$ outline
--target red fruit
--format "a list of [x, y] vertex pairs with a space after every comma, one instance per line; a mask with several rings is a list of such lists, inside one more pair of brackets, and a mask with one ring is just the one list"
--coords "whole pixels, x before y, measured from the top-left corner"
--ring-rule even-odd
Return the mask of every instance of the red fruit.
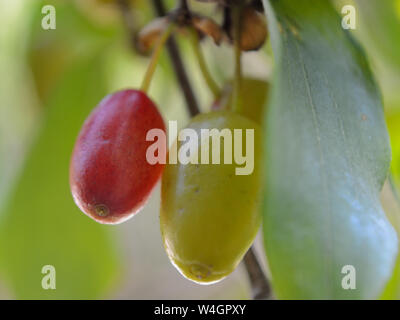
[[155, 127], [165, 132], [165, 124], [155, 105], [143, 92], [135, 90], [124, 90], [107, 96], [99, 104], [86, 121], [82, 128], [75, 146], [70, 165], [70, 183], [72, 194], [77, 205], [87, 215], [100, 223], [111, 224], [121, 223], [136, 214], [145, 203], [161, 175], [164, 165], [160, 164], [150, 165], [146, 159], [146, 150], [154, 141], [146, 141], [146, 133]]

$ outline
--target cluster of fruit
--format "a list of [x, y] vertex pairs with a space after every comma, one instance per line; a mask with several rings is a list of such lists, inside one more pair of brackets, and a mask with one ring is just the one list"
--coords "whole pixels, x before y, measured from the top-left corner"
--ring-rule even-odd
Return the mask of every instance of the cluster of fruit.
[[[115, 224], [120, 223], [135, 215], [142, 208], [158, 181], [162, 177], [160, 225], [165, 248], [171, 261], [185, 277], [199, 283], [212, 283], [220, 280], [233, 271], [253, 242], [261, 222], [260, 206], [262, 181], [261, 159], [262, 155], [260, 124], [261, 114], [268, 90], [268, 84], [264, 81], [252, 79], [240, 79], [240, 91], [235, 93], [227, 89], [213, 105], [211, 112], [197, 115], [190, 122], [187, 127], [199, 132], [203, 129], [231, 130], [238, 129], [253, 129], [255, 133], [254, 156], [254, 171], [249, 175], [236, 175], [234, 164], [168, 164], [150, 164], [146, 158], [146, 151], [152, 142], [146, 140], [146, 134], [152, 129], [156, 128], [165, 132], [165, 124], [156, 106], [143, 90], [125, 90], [114, 93], [104, 98], [87, 119], [80, 133], [73, 152], [70, 169], [70, 185], [75, 202], [84, 213], [98, 222], [106, 224]], [[244, 107], [235, 112], [230, 107], [234, 102], [233, 96], [240, 96]], [[200, 153], [203, 144], [210, 142], [198, 140], [197, 147]], [[178, 145], [184, 142], [176, 141]]]

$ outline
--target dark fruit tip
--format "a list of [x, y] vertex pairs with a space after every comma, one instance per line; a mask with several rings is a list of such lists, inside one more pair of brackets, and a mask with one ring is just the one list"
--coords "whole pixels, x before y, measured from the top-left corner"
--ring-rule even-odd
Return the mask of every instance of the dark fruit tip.
[[106, 205], [100, 204], [94, 206], [94, 210], [97, 216], [104, 217], [108, 216], [110, 212], [108, 207]]

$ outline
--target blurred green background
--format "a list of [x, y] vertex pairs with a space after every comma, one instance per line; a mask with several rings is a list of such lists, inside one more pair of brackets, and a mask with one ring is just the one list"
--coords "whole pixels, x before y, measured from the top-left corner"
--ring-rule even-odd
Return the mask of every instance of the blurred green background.
[[[0, 0], [0, 195], [0, 299], [213, 299], [248, 299], [250, 293], [245, 270], [241, 265], [231, 276], [216, 285], [202, 286], [194, 284], [183, 278], [170, 263], [164, 251], [160, 235], [158, 217], [160, 194], [158, 186], [142, 212], [124, 224], [115, 226], [102, 226], [87, 218], [75, 205], [70, 194], [68, 180], [68, 166], [73, 145], [82, 123], [89, 113], [106, 94], [127, 87], [139, 87], [149, 59], [136, 54], [129, 44], [118, 7], [103, 0]], [[354, 33], [365, 48], [383, 94], [393, 150], [393, 169], [395, 180], [400, 180], [400, 0], [336, 0], [339, 11], [345, 3], [357, 6], [357, 29]], [[164, 51], [149, 93], [167, 120], [177, 120], [182, 127], [189, 118], [168, 56]], [[218, 47], [206, 38], [202, 46], [211, 71], [220, 84], [233, 75], [232, 50], [226, 45]], [[201, 76], [188, 40], [179, 37], [179, 45], [201, 108], [207, 111], [212, 103], [212, 97]], [[268, 44], [264, 49], [244, 55], [244, 75], [264, 79], [269, 79], [273, 65], [273, 59]], [[150, 0], [131, 0], [134, 20], [138, 28], [151, 21], [154, 16]], [[400, 210], [391, 189], [386, 185], [382, 195], [387, 213], [400, 233]], [[42, 290], [42, 267], [49, 264], [55, 266], [57, 274], [57, 290]], [[43, 30], [41, 26], [43, 5], [55, 5], [57, 24], [56, 30]], [[385, 298], [400, 298], [400, 262], [385, 294]], [[220, 19], [220, 14], [213, 5], [191, 2], [194, 9]], [[170, 9], [175, 5], [175, 1], [165, 1]], [[261, 241], [257, 238], [257, 248], [261, 256]]]

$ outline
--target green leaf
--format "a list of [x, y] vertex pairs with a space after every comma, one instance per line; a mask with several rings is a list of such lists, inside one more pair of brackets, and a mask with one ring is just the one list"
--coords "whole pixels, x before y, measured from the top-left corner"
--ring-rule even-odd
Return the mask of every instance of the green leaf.
[[[272, 275], [274, 288], [278, 298], [301, 299], [368, 299], [378, 297], [393, 269], [397, 251], [397, 235], [384, 214], [379, 198], [379, 194], [387, 175], [390, 163], [390, 146], [380, 96], [363, 53], [350, 35], [341, 28], [341, 19], [328, 1], [312, 0], [302, 1], [282, 0], [264, 1], [267, 13], [276, 63], [271, 100], [268, 109], [266, 123], [266, 185], [264, 209], [264, 235], [266, 251]], [[342, 267], [350, 264], [356, 268], [356, 290], [346, 290], [342, 289]]]
[[[91, 57], [91, 60], [84, 59], [72, 67], [55, 90], [46, 107], [47, 112], [42, 129], [27, 161], [16, 189], [5, 209], [0, 215], [0, 262], [1, 274], [17, 298], [28, 299], [86, 299], [103, 297], [115, 279], [118, 266], [115, 249], [106, 227], [95, 223], [77, 209], [70, 193], [68, 180], [69, 162], [74, 142], [84, 119], [105, 93], [101, 68], [103, 64], [101, 59]], [[41, 283], [44, 276], [41, 272], [44, 265], [53, 265], [56, 269], [56, 290], [43, 290]]]

